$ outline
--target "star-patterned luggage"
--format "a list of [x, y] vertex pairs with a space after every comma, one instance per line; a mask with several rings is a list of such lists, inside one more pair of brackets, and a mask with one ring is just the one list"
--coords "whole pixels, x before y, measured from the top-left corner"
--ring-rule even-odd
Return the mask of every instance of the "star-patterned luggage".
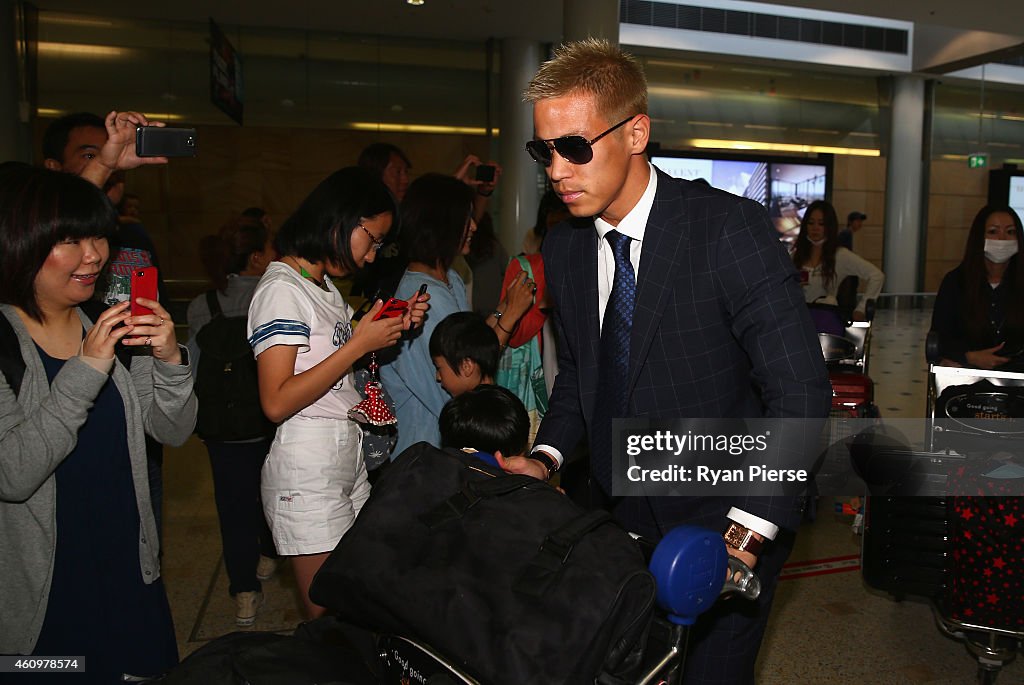
[[[950, 524], [953, 532], [950, 577], [943, 599], [943, 614], [962, 623], [1003, 630], [1024, 631], [1024, 498], [991, 496], [984, 497], [965, 496], [954, 498]], [[981, 487], [992, 487], [991, 483], [980, 483]]]
[[1024, 499], [1020, 495], [1024, 478], [1024, 466], [1020, 462], [1021, 445], [1019, 420], [1024, 412], [1024, 390], [1020, 374], [931, 367], [936, 386], [934, 446], [954, 450], [967, 456], [966, 460], [949, 474], [947, 486], [951, 494], [949, 515], [950, 551], [948, 578], [939, 604], [942, 617], [961, 624], [1008, 631], [1024, 631]]

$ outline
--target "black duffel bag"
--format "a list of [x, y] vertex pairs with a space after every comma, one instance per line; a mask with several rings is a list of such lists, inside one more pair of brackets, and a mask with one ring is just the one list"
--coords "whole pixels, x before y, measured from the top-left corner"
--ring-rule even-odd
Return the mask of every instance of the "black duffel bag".
[[603, 512], [586, 512], [548, 484], [526, 476], [506, 474], [466, 453], [418, 443], [399, 456], [375, 486], [353, 527], [347, 532], [314, 579], [310, 592], [311, 600], [340, 614], [343, 619], [376, 631], [401, 635], [429, 644], [454, 665], [488, 685], [539, 683], [591, 683], [598, 677], [612, 681], [633, 669], [639, 658], [654, 603], [655, 584], [633, 539]]
[[300, 625], [292, 636], [268, 632], [237, 631], [214, 639], [190, 655], [167, 674], [150, 682], [154, 685], [375, 685], [381, 682], [383, 674], [371, 651], [372, 635], [355, 627], [346, 625], [331, 617], [324, 617]]

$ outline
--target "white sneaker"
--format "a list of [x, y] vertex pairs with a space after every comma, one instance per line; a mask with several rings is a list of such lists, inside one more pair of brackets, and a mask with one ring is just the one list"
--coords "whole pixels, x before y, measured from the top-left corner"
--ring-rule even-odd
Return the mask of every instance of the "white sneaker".
[[259, 561], [256, 571], [257, 580], [264, 581], [270, 580], [276, 572], [278, 564], [277, 560], [273, 558], [260, 555]]
[[239, 626], [251, 626], [255, 621], [257, 612], [264, 600], [263, 593], [255, 591], [237, 593], [235, 597], [236, 605], [236, 624]]

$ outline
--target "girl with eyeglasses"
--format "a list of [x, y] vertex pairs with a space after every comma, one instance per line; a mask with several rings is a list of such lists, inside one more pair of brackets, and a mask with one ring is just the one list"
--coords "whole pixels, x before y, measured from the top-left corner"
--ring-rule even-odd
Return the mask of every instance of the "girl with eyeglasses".
[[348, 410], [361, 400], [353, 378], [353, 363], [368, 354], [396, 344], [403, 332], [422, 322], [429, 296], [410, 297], [410, 306], [404, 316], [373, 320], [384, 304], [378, 301], [354, 331], [351, 322], [353, 312], [329, 278], [349, 275], [374, 259], [379, 246], [391, 227], [396, 206], [383, 183], [368, 170], [352, 167], [337, 171], [319, 184], [281, 228], [274, 242], [279, 258], [268, 266], [253, 296], [249, 310], [248, 337], [257, 359], [261, 405], [267, 417], [279, 425], [261, 474], [261, 491], [264, 510], [279, 554], [293, 557], [293, 567], [308, 617], [316, 618], [326, 611], [309, 599], [309, 586], [323, 562], [355, 520], [370, 491], [361, 450], [361, 430], [348, 416]]

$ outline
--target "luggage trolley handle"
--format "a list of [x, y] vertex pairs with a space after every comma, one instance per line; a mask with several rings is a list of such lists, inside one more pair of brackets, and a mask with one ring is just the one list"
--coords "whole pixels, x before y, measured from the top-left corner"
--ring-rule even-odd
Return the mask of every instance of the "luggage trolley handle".
[[[662, 658], [646, 673], [637, 681], [637, 685], [649, 685], [655, 682], [675, 685], [681, 681], [683, 663], [687, 645], [689, 625], [671, 623], [669, 637], [669, 648]], [[761, 590], [760, 580], [753, 570], [737, 557], [728, 556], [728, 577], [719, 593], [719, 597], [732, 593], [743, 599], [756, 600]]]
[[663, 682], [675, 685], [681, 681], [686, 652], [689, 627], [723, 595], [732, 594], [747, 600], [756, 600], [761, 590], [761, 583], [755, 572], [739, 559], [728, 555], [722, 535], [699, 527], [683, 525], [672, 529], [661, 540], [652, 553], [649, 567], [656, 580], [658, 605], [665, 614], [669, 629], [666, 653], [636, 682], [640, 685]]
[[728, 561], [728, 576], [720, 594], [735, 593], [741, 598], [749, 600], [756, 600], [760, 594], [761, 588], [760, 579], [753, 570], [737, 557], [729, 556]]

